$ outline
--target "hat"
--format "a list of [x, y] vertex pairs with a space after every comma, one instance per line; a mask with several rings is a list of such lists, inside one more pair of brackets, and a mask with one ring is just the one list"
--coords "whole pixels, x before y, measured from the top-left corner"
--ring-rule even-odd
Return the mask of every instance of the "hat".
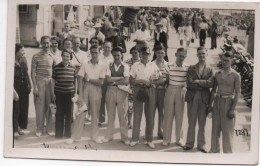
[[142, 54], [149, 54], [150, 55], [151, 54], [150, 51], [149, 47], [142, 47], [141, 50]]
[[97, 28], [98, 28], [102, 27], [101, 23], [97, 23], [92, 27]]
[[162, 24], [163, 23], [159, 22], [154, 25], [157, 26], [159, 25], [162, 26]]

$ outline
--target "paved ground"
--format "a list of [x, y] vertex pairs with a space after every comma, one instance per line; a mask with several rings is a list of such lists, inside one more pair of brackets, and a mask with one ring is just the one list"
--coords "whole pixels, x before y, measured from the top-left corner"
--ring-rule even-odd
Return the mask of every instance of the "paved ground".
[[[118, 121], [117, 118], [115, 124], [116, 128], [114, 132], [115, 132], [115, 141], [108, 143], [100, 145], [96, 144], [89, 140], [90, 125], [86, 125], [84, 131], [82, 141], [68, 146], [65, 142], [66, 139], [58, 139], [45, 135], [39, 138], [35, 136], [35, 130], [36, 126], [35, 119], [35, 112], [32, 93], [30, 95], [29, 118], [29, 123], [28, 128], [31, 132], [30, 134], [21, 136], [14, 141], [15, 147], [20, 148], [26, 147], [35, 148], [42, 148], [45, 146], [49, 146], [49, 148], [66, 148], [95, 149], [114, 150], [137, 151], [150, 151], [183, 152], [183, 149], [175, 145], [175, 134], [174, 129], [172, 135], [172, 143], [170, 146], [166, 147], [161, 146], [162, 140], [157, 139], [157, 113], [155, 118], [154, 141], [156, 148], [152, 149], [142, 143], [144, 134], [145, 126], [145, 120], [143, 115], [141, 127], [141, 144], [134, 147], [130, 147], [121, 143], [120, 141], [120, 137]], [[245, 103], [241, 98], [236, 108], [237, 112], [236, 124], [235, 129], [247, 129], [250, 135], [251, 121], [251, 109], [247, 108]], [[250, 136], [245, 137], [243, 136], [235, 136], [234, 143], [234, 152], [246, 152], [250, 150]], [[178, 36], [173, 29], [170, 35], [168, 54], [170, 62], [173, 62], [175, 59], [175, 54], [176, 50], [179, 46]], [[210, 50], [210, 38], [206, 38], [206, 48], [208, 48], [208, 53], [209, 55], [207, 61], [216, 69], [216, 64], [219, 60], [217, 54], [221, 52], [219, 47], [214, 50]], [[199, 41], [200, 40], [196, 39], [194, 44], [193, 42], [188, 49], [188, 55], [186, 61], [189, 65], [197, 64], [196, 49], [199, 45]], [[205, 130], [206, 140], [206, 148], [209, 149], [211, 140], [211, 119], [207, 119]], [[31, 59], [33, 54], [40, 50], [36, 48], [26, 48], [26, 56], [29, 64], [31, 64]], [[188, 125], [187, 116], [187, 111], [185, 106], [183, 126], [183, 132], [184, 140], [186, 140], [187, 130]], [[134, 36], [132, 34], [131, 40], [126, 43], [128, 52], [133, 45], [134, 45], [133, 40]], [[104, 136], [106, 126], [100, 129], [100, 136]], [[223, 46], [223, 39], [219, 37], [218, 42], [218, 46]], [[195, 153], [200, 153], [195, 149], [188, 152]], [[233, 29], [233, 34], [242, 34]], [[124, 59], [128, 59], [130, 55], [126, 53]], [[132, 130], [129, 130], [129, 138], [132, 134]], [[153, 43], [152, 41], [149, 43], [152, 48]], [[173, 130], [175, 127], [173, 125]]]

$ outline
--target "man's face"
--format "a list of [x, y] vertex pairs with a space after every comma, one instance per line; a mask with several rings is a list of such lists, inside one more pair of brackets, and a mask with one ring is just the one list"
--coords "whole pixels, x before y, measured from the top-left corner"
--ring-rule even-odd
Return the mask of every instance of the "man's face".
[[111, 43], [110, 42], [106, 42], [103, 47], [104, 51], [104, 52], [109, 53], [107, 52], [111, 52]]
[[51, 40], [51, 47], [54, 48], [58, 48], [58, 42], [55, 40]]
[[157, 31], [161, 31], [162, 27], [161, 25], [157, 25], [157, 27], [156, 25]]
[[77, 37], [77, 39], [74, 39], [73, 42], [73, 47], [78, 48], [80, 47], [80, 41]]
[[141, 53], [140, 56], [142, 59], [148, 61], [149, 59], [149, 55], [151, 54], [148, 54], [144, 52], [145, 53]]
[[165, 56], [165, 51], [163, 50], [160, 50], [156, 51], [156, 56], [159, 60], [163, 60]]
[[99, 45], [99, 41], [96, 39], [92, 39], [91, 43], [89, 44], [94, 45]]
[[180, 51], [176, 53], [176, 58], [179, 62], [183, 62], [187, 56], [187, 55], [186, 51]]
[[68, 32], [70, 29], [70, 24], [65, 24], [64, 27], [66, 32]]
[[137, 60], [139, 58], [139, 54], [138, 50], [134, 50], [131, 52], [133, 60]]
[[232, 62], [232, 58], [230, 57], [228, 57], [222, 56], [221, 62], [222, 60], [222, 66], [223, 68], [227, 68], [231, 67]]
[[206, 59], [206, 50], [205, 49], [201, 49], [203, 50], [199, 50], [197, 53], [197, 56], [200, 62], [207, 60]]
[[122, 55], [120, 51], [113, 51], [112, 54], [115, 62], [116, 61], [121, 61]]
[[72, 48], [72, 44], [71, 41], [66, 40], [64, 43], [64, 47], [66, 50], [70, 50]]
[[62, 57], [63, 64], [64, 62], [65, 64], [69, 63], [70, 59], [70, 54], [67, 52], [63, 52]]
[[97, 59], [99, 56], [99, 49], [97, 48], [92, 48], [90, 51], [92, 59]]
[[48, 50], [50, 47], [50, 39], [46, 38], [48, 39], [43, 39], [41, 42], [41, 44], [44, 50]]
[[142, 27], [141, 28], [143, 31], [147, 29], [147, 25], [146, 24], [142, 24]]

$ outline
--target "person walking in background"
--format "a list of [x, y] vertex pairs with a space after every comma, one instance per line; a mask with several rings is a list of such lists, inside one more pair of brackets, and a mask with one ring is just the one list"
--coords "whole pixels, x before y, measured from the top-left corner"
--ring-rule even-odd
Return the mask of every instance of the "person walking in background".
[[[160, 45], [164, 47], [165, 49], [165, 53], [166, 55], [164, 56], [164, 60], [168, 62], [169, 58], [168, 60], [167, 51], [168, 45], [167, 36], [166, 32], [162, 31], [162, 25], [160, 22], [156, 24], [156, 29], [154, 35], [154, 41], [155, 39], [153, 50], [154, 51], [156, 47]], [[156, 56], [154, 52], [153, 58], [152, 62], [153, 61], [156, 59]]]
[[192, 37], [193, 32], [192, 27], [190, 22], [191, 21], [187, 22], [186, 26], [184, 28], [184, 34], [186, 43], [186, 47], [188, 48], [190, 44], [190, 42], [193, 36]]
[[207, 35], [208, 25], [206, 19], [203, 19], [199, 26], [200, 28], [199, 32], [200, 46], [205, 46], [205, 42]]
[[[149, 62], [149, 57], [150, 53], [147, 47], [143, 47], [140, 52], [141, 61], [134, 64], [131, 69], [132, 84], [134, 85], [134, 117], [133, 126], [132, 141], [129, 146], [134, 146], [139, 143], [140, 128], [143, 111], [144, 108], [146, 121], [145, 138], [145, 143], [151, 148], [155, 148], [153, 141], [153, 131], [154, 121], [153, 119], [154, 115], [155, 89], [154, 87], [158, 84], [162, 84], [164, 82], [160, 71], [154, 62]], [[146, 104], [143, 106], [144, 102]]]
[[[106, 99], [106, 105], [108, 118], [108, 122], [107, 133], [103, 142], [108, 142], [113, 140], [114, 130], [114, 126], [116, 114], [116, 110], [117, 112], [120, 126], [120, 130], [121, 140], [124, 144], [129, 145], [130, 143], [129, 139], [128, 138], [128, 134], [127, 117], [126, 117], [128, 106], [128, 102], [127, 97], [128, 91], [126, 91], [129, 86], [129, 66], [126, 64], [122, 62], [122, 51], [120, 47], [117, 47], [112, 49], [112, 53], [114, 58], [113, 62], [109, 64], [106, 73], [106, 77], [108, 88], [107, 86]], [[125, 86], [125, 89], [120, 88]]]
[[160, 73], [161, 71], [164, 82], [161, 84], [156, 86], [155, 91], [155, 103], [154, 118], [155, 116], [156, 108], [158, 111], [158, 129], [157, 136], [160, 138], [158, 139], [163, 139], [163, 128], [164, 110], [164, 101], [166, 82], [170, 81], [169, 80], [169, 73], [168, 64], [164, 59], [166, 52], [165, 54], [165, 49], [163, 46], [159, 45], [155, 48], [156, 55], [157, 57], [154, 62], [160, 70]]
[[[132, 127], [132, 122], [133, 106], [133, 98], [134, 86], [135, 85], [131, 84], [132, 81], [130, 80], [130, 92], [128, 94], [128, 107], [129, 105], [128, 110], [128, 128], [131, 129]], [[131, 58], [125, 61], [126, 65], [127, 63], [130, 69], [130, 71], [132, 66], [135, 62], [139, 62], [140, 60], [139, 56], [139, 52], [137, 48], [135, 46], [130, 49]], [[129, 78], [132, 79], [132, 77]]]
[[97, 23], [92, 27], [95, 28], [95, 32], [94, 36], [98, 38], [102, 43], [103, 44], [105, 40], [105, 36], [100, 30], [102, 26], [101, 23]]
[[52, 84], [53, 82], [52, 93], [52, 99], [56, 101], [56, 106], [57, 110], [56, 113], [55, 130], [55, 134], [56, 138], [62, 138], [64, 133], [66, 138], [70, 138], [71, 136], [72, 104], [72, 97], [74, 96], [76, 88], [76, 73], [77, 75], [76, 67], [75, 67], [69, 63], [72, 58], [72, 52], [70, 52], [66, 50], [64, 50], [61, 55], [62, 57], [62, 62], [61, 62], [54, 67], [52, 77], [53, 79]]
[[213, 49], [217, 48], [217, 41], [218, 29], [216, 21], [212, 18], [211, 34], [211, 49]]
[[197, 55], [199, 62], [195, 65], [189, 67], [187, 74], [187, 92], [185, 98], [187, 102], [188, 116], [188, 130], [186, 144], [183, 150], [189, 150], [193, 148], [195, 140], [195, 127], [198, 120], [199, 128], [197, 142], [197, 149], [205, 154], [207, 152], [205, 148], [205, 128], [207, 111], [208, 103], [209, 105], [210, 90], [213, 86], [214, 81], [213, 76], [214, 76], [213, 69], [206, 64], [206, 59], [207, 55], [205, 47], [199, 47], [197, 50]]
[[183, 48], [178, 48], [176, 54], [175, 53], [176, 59], [177, 60], [173, 63], [168, 65], [169, 67], [169, 85], [165, 93], [164, 106], [164, 111], [163, 132], [163, 141], [162, 145], [165, 146], [169, 145], [171, 143], [172, 129], [173, 118], [175, 117], [175, 124], [176, 122], [175, 129], [176, 143], [177, 145], [182, 147], [184, 146], [182, 130], [182, 126], [184, 110], [184, 106], [185, 98], [184, 98], [186, 91], [186, 78], [188, 69], [188, 65], [184, 63], [184, 59], [185, 59], [187, 55], [187, 51]]
[[27, 130], [28, 118], [29, 99], [29, 95], [31, 91], [31, 84], [28, 72], [28, 67], [26, 58], [24, 55], [25, 53], [24, 46], [20, 44], [16, 44], [15, 47], [15, 55], [14, 76], [14, 91], [13, 112], [13, 120], [15, 125], [14, 126], [14, 135], [18, 137], [18, 132], [20, 135], [29, 133], [31, 132]]
[[31, 76], [33, 84], [34, 104], [35, 104], [36, 116], [36, 136], [40, 137], [42, 134], [44, 130], [44, 122], [46, 119], [46, 127], [47, 133], [50, 134], [52, 130], [51, 122], [52, 120], [49, 107], [51, 102], [52, 92], [52, 70], [55, 65], [55, 61], [50, 51], [50, 37], [48, 36], [42, 36], [41, 40], [42, 50], [38, 53], [34, 55], [32, 59], [31, 70]]
[[64, 41], [67, 37], [68, 38], [72, 39], [74, 36], [74, 34], [71, 29], [71, 24], [69, 22], [65, 22], [64, 25], [64, 30], [61, 34], [60, 36], [59, 34], [59, 36], [61, 40], [61, 42], [62, 44], [60, 49], [62, 50], [64, 46]]
[[121, 47], [123, 49], [122, 52], [123, 53], [125, 53], [127, 51], [126, 48], [125, 42], [123, 37], [122, 37], [118, 35], [119, 29], [115, 27], [111, 27], [113, 28], [110, 28], [110, 32], [111, 36], [110, 38], [106, 38], [106, 41], [110, 41], [112, 44], [112, 48], [119, 47]]
[[134, 42], [139, 42], [144, 41], [148, 42], [151, 38], [149, 30], [147, 29], [148, 25], [147, 22], [142, 22], [141, 25], [141, 29], [137, 30], [135, 33], [135, 38]]
[[179, 39], [180, 43], [180, 47], [183, 47], [184, 38], [185, 38], [184, 32], [184, 28], [183, 23], [180, 23], [178, 30]]
[[[220, 131], [222, 134], [222, 144], [224, 153], [233, 153], [233, 141], [235, 121], [235, 108], [238, 102], [239, 97], [241, 93], [241, 79], [240, 74], [233, 69], [231, 67], [233, 61], [234, 55], [230, 52], [226, 52], [222, 57], [222, 70], [216, 72], [214, 78], [215, 78], [214, 83], [213, 90], [212, 88], [209, 106], [209, 111], [208, 109], [209, 115], [207, 116], [212, 117], [212, 129], [211, 142], [211, 146], [210, 153], [219, 153], [220, 151], [219, 143]], [[213, 100], [214, 103], [212, 107]]]

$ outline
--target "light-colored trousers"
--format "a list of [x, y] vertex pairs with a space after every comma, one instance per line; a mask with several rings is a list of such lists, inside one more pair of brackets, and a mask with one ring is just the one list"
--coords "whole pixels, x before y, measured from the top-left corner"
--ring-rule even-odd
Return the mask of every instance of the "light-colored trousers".
[[132, 139], [133, 141], [137, 141], [139, 140], [140, 132], [140, 128], [143, 111], [143, 105], [144, 107], [144, 112], [146, 121], [145, 136], [146, 141], [151, 142], [152, 142], [153, 138], [153, 134], [154, 118], [154, 112], [155, 94], [155, 90], [153, 87], [147, 88], [146, 89], [149, 99], [145, 102], [144, 103], [138, 100], [137, 99], [137, 94], [139, 90], [142, 87], [138, 86], [135, 86], [134, 89], [134, 95], [133, 93], [134, 100], [133, 107], [134, 113], [133, 126], [132, 135]]
[[36, 75], [36, 83], [38, 90], [39, 95], [36, 98], [34, 95], [34, 101], [36, 113], [36, 128], [37, 126], [36, 132], [43, 132], [44, 128], [44, 124], [46, 120], [46, 130], [47, 132], [51, 132], [52, 130], [52, 117], [50, 109], [51, 98], [52, 90], [51, 91], [52, 85], [52, 78], [47, 78], [37, 77]]
[[116, 114], [116, 110], [117, 110], [120, 127], [121, 140], [124, 141], [127, 139], [128, 139], [128, 133], [127, 118], [126, 113], [127, 115], [128, 105], [128, 96], [127, 92], [124, 91], [119, 89], [118, 87], [112, 86], [108, 86], [107, 93], [106, 91], [106, 96], [105, 100], [106, 104], [108, 119], [108, 125], [106, 139], [111, 140], [113, 139], [114, 129], [115, 118]]
[[163, 88], [156, 88], [155, 91], [155, 107], [154, 116], [155, 118], [156, 107], [158, 111], [158, 130], [157, 134], [159, 137], [163, 137], [163, 127], [164, 111], [164, 105], [165, 89]]
[[182, 86], [177, 86], [169, 85], [169, 86], [166, 90], [164, 102], [165, 102], [164, 108], [164, 112], [163, 131], [163, 141], [166, 143], [170, 143], [171, 141], [172, 129], [173, 121], [174, 116], [175, 118], [175, 130], [176, 142], [180, 142], [181, 141], [183, 137], [182, 128], [183, 119], [184, 109], [184, 90]]
[[214, 101], [212, 116], [212, 128], [211, 147], [211, 152], [215, 153], [219, 153], [220, 152], [220, 148], [219, 143], [220, 134], [222, 131], [222, 140], [223, 152], [226, 153], [232, 153], [233, 141], [234, 132], [235, 118], [231, 119], [228, 118], [228, 111], [229, 111], [231, 107], [233, 102], [233, 98], [222, 98], [218, 96], [217, 95]]
[[206, 113], [207, 105], [204, 103], [203, 103], [201, 95], [201, 91], [197, 90], [198, 91], [195, 91], [194, 97], [192, 101], [187, 102], [188, 108], [188, 130], [187, 137], [186, 146], [192, 148], [194, 147], [195, 137], [195, 129], [197, 121], [198, 119], [199, 128], [197, 138], [197, 147], [202, 149], [205, 144], [205, 129], [206, 117]]

